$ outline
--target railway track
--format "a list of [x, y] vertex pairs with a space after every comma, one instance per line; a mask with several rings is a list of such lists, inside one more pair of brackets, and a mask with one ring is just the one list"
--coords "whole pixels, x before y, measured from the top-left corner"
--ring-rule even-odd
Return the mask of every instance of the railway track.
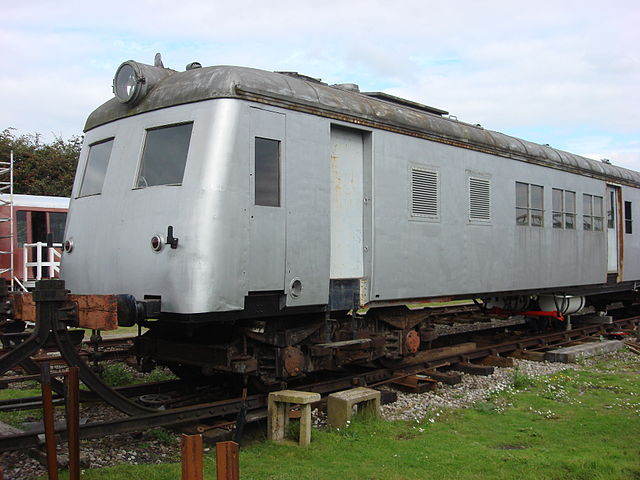
[[[529, 350], [539, 351], [544, 348], [558, 347], [590, 337], [609, 333], [623, 329], [634, 329], [640, 322], [640, 316], [615, 319], [611, 324], [590, 325], [566, 331], [517, 338], [510, 341], [479, 346], [470, 350], [456, 350], [456, 345], [437, 351], [421, 352], [414, 357], [390, 367], [353, 372], [338, 378], [311, 384], [291, 386], [297, 389], [319, 393], [323, 395], [357, 386], [378, 386], [420, 373], [437, 376], [437, 369], [450, 368], [472, 371], [477, 361], [487, 357], [498, 357]], [[134, 432], [161, 426], [192, 425], [204, 422], [218, 424], [232, 425], [239, 412], [246, 410], [247, 414], [243, 421], [256, 421], [266, 416], [267, 394], [255, 394], [247, 396], [200, 403], [195, 395], [193, 405], [154, 411], [111, 421], [80, 425], [80, 438], [90, 438], [121, 433]], [[0, 451], [17, 450], [39, 446], [43, 430], [38, 429], [33, 431], [0, 437]], [[153, 392], [159, 394], [174, 392], [181, 383], [174, 381], [143, 386], [139, 385], [117, 389], [119, 394], [132, 399]], [[23, 408], [38, 408], [41, 404], [38, 397], [13, 402], [0, 402], [0, 411]], [[66, 439], [66, 430], [62, 426], [55, 431], [62, 439]]]
[[[129, 335], [125, 336], [107, 336], [103, 337], [98, 344], [99, 349], [96, 349], [95, 345], [90, 339], [84, 339], [80, 342], [76, 343], [79, 355], [86, 361], [120, 360], [125, 358], [130, 355], [130, 351], [136, 336]], [[48, 362], [53, 365], [64, 364], [64, 361], [55, 346], [51, 345], [43, 348], [35, 355], [30, 358], [37, 363]], [[12, 348], [2, 348], [0, 351], [0, 357], [5, 354], [11, 351]], [[31, 333], [26, 333], [21, 337], [26, 337]], [[0, 379], [0, 385], [2, 385], [2, 379]], [[16, 367], [21, 368], [18, 364]]]

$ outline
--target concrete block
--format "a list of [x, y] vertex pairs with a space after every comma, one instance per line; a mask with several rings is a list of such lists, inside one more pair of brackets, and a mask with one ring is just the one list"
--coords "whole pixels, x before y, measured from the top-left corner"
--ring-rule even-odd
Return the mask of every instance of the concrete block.
[[299, 445], [309, 445], [311, 438], [311, 404], [320, 401], [321, 395], [314, 392], [307, 392], [291, 390], [282, 390], [284, 391], [270, 392], [268, 399], [268, 438], [273, 441], [278, 442], [284, 440], [285, 432], [289, 419], [289, 411], [292, 405], [300, 405], [300, 432]]
[[545, 355], [545, 360], [552, 362], [569, 363], [575, 362], [578, 358], [592, 356], [617, 351], [623, 347], [623, 342], [616, 340], [608, 340], [601, 342], [591, 342], [558, 349], [546, 352]]
[[613, 317], [606, 315], [571, 315], [570, 318], [571, 323], [575, 325], [582, 324], [613, 324]]
[[335, 428], [339, 428], [343, 427], [351, 420], [354, 406], [361, 411], [376, 417], [380, 416], [380, 401], [381, 395], [379, 391], [363, 387], [355, 388], [332, 394], [328, 396], [327, 407], [328, 422], [331, 427]]

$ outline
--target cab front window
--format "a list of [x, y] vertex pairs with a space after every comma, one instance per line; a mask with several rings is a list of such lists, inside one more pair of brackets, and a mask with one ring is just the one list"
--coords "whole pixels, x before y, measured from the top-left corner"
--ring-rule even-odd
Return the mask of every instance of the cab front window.
[[183, 179], [192, 131], [193, 123], [187, 123], [178, 125], [164, 126], [147, 130], [142, 158], [135, 187], [140, 188], [161, 185], [180, 185]]
[[101, 193], [114, 141], [114, 139], [110, 138], [90, 145], [89, 152], [78, 197], [83, 197], [93, 195], [97, 195]]

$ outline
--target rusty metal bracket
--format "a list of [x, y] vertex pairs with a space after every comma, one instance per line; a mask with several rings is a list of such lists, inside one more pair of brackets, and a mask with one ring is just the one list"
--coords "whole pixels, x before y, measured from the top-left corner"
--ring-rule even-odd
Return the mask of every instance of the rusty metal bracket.
[[[68, 303], [68, 295], [62, 280], [43, 280], [37, 282], [32, 296], [35, 303], [35, 316], [36, 322], [33, 334], [21, 344], [0, 358], [0, 375], [19, 364], [26, 365], [28, 372], [38, 368], [33, 365], [30, 356], [43, 346], [48, 339], [52, 338], [57, 346], [63, 358], [69, 366], [78, 366], [80, 374], [80, 378], [85, 385], [99, 397], [117, 409], [129, 415], [141, 415], [155, 412], [155, 410], [138, 405], [105, 384], [99, 376], [83, 361], [70, 338], [66, 325], [62, 320], [67, 320], [69, 310], [64, 308]], [[59, 382], [55, 387], [56, 391], [64, 392], [63, 387]]]

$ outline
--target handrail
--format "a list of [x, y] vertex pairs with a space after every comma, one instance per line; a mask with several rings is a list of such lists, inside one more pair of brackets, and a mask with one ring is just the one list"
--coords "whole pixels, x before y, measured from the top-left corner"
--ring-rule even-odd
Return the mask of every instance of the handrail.
[[[43, 268], [48, 267], [48, 275], [44, 278], [57, 278], [60, 271], [60, 261], [61, 257], [62, 243], [52, 243], [50, 248], [46, 242], [37, 242], [33, 243], [25, 243], [23, 246], [23, 281], [29, 280], [28, 272], [30, 267], [35, 267], [36, 271], [35, 280], [41, 280], [43, 277]], [[34, 247], [36, 249], [35, 253], [36, 261], [29, 261], [30, 255]], [[47, 261], [43, 261], [43, 249], [47, 248]]]

